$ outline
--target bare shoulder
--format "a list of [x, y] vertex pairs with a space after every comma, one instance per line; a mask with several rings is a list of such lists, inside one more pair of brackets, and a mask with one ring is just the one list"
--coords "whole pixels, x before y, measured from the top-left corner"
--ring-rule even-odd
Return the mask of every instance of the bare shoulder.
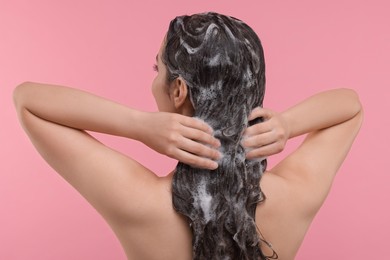
[[[306, 214], [304, 210], [307, 196], [302, 191], [302, 183], [286, 179], [272, 172], [266, 172], [263, 176], [260, 183], [261, 188], [264, 193], [266, 198], [262, 203], [258, 204], [256, 211], [256, 223], [263, 239], [272, 244], [272, 248], [276, 251], [280, 259], [293, 259], [299, 248], [310, 225], [312, 218]], [[262, 247], [263, 252], [267, 255], [272, 255], [272, 250], [263, 242]]]
[[[137, 211], [139, 216], [136, 221], [122, 221], [116, 222], [112, 226], [126, 253], [128, 259], [157, 259], [179, 259], [188, 260], [192, 259], [192, 238], [190, 228], [187, 221], [173, 209], [171, 188], [172, 174], [165, 177], [158, 177], [157, 181], [144, 187], [143, 192], [143, 196], [137, 198], [139, 206], [138, 208], [132, 208], [132, 212]], [[120, 219], [127, 219], [123, 215]]]

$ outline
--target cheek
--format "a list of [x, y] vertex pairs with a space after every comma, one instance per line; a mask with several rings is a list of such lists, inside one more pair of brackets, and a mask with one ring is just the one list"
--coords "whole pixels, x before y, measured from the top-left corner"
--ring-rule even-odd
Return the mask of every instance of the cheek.
[[164, 90], [165, 86], [162, 82], [159, 76], [156, 76], [154, 80], [153, 79], [152, 88], [152, 92], [156, 101], [161, 99], [164, 98], [165, 95]]
[[156, 100], [156, 89], [157, 88], [156, 84], [157, 86], [156, 81], [157, 77], [155, 77], [152, 83], [151, 90], [154, 97]]
[[172, 109], [171, 106], [169, 97], [165, 90], [166, 90], [167, 86], [166, 87], [165, 82], [163, 82], [157, 77], [153, 80], [152, 87], [152, 93], [155, 99], [155, 101], [160, 112], [171, 112]]

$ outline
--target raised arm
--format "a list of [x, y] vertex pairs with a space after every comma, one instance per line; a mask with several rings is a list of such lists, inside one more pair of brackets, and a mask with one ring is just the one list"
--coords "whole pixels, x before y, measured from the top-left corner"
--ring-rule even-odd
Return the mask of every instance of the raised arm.
[[302, 193], [313, 198], [314, 208], [318, 209], [328, 192], [334, 177], [349, 151], [362, 123], [363, 113], [359, 98], [355, 91], [348, 89], [335, 89], [314, 95], [281, 113], [277, 113], [266, 109], [257, 109], [253, 111], [250, 119], [262, 116], [266, 121], [248, 128], [245, 134], [249, 137], [243, 141], [244, 145], [252, 150], [247, 154], [248, 158], [253, 158], [271, 155], [282, 151], [286, 142], [290, 138], [304, 134], [308, 134], [304, 141], [299, 148], [288, 156], [273, 168], [271, 172], [291, 181], [302, 184], [301, 189]]
[[347, 121], [358, 115], [362, 110], [360, 102], [357, 93], [350, 89], [336, 89], [334, 90], [326, 91], [313, 96], [294, 106], [282, 113], [282, 117], [286, 120], [289, 127], [289, 138], [334, 126]]
[[249, 121], [259, 117], [264, 117], [265, 122], [250, 127], [246, 130], [243, 145], [249, 149], [247, 155], [248, 159], [272, 155], [282, 151], [287, 140], [294, 137], [313, 132], [340, 124], [353, 118], [362, 116], [362, 108], [358, 96], [355, 91], [348, 89], [336, 89], [314, 95], [295, 105], [280, 114], [269, 109], [259, 108], [254, 109], [249, 117]]
[[142, 218], [151, 209], [150, 204], [143, 202], [147, 196], [151, 203], [159, 198], [150, 198], [156, 196], [157, 178], [153, 173], [132, 159], [104, 145], [96, 140], [84, 130], [88, 130], [127, 137], [141, 141], [158, 151], [177, 158], [181, 156], [191, 163], [209, 166], [212, 160], [199, 157], [188, 151], [186, 147], [191, 147], [195, 149], [194, 153], [201, 154], [205, 157], [211, 157], [218, 152], [199, 143], [193, 144], [191, 139], [200, 140], [204, 143], [215, 144], [215, 140], [209, 134], [208, 126], [202, 122], [185, 116], [167, 113], [149, 113], [141, 112], [88, 93], [78, 90], [65, 87], [34, 83], [23, 83], [14, 90], [14, 99], [17, 112], [22, 125], [35, 147], [42, 156], [57, 172], [86, 198], [106, 219], [135, 218]]
[[[59, 86], [26, 82], [16, 88], [14, 94], [15, 104], [22, 123], [26, 112], [50, 122], [75, 129], [86, 130], [124, 137], [141, 141], [153, 149], [161, 153], [190, 164], [205, 168], [216, 168], [215, 162], [206, 158], [218, 159], [218, 152], [200, 143], [204, 143], [215, 147], [219, 143], [210, 135], [212, 131], [209, 126], [198, 120], [177, 114], [165, 113], [152, 113], [142, 112], [80, 90]], [[28, 132], [28, 126], [23, 124]]]

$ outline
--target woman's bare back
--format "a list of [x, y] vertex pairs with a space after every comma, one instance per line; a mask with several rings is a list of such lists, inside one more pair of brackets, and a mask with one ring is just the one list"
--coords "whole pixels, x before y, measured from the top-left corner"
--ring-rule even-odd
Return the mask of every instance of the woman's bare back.
[[[114, 231], [118, 237], [127, 255], [128, 259], [146, 259], [150, 260], [171, 259], [192, 259], [192, 240], [190, 227], [184, 217], [175, 212], [172, 206], [172, 196], [171, 191], [172, 173], [167, 176], [159, 178], [154, 188], [155, 192], [144, 202], [149, 208], [143, 217], [136, 222], [130, 221], [127, 223], [123, 221], [113, 224], [116, 221], [109, 221]], [[297, 212], [297, 208], [287, 205], [293, 205], [301, 202], [299, 195], [292, 192], [299, 187], [294, 187], [295, 183], [290, 183], [284, 179], [270, 172], [266, 172], [261, 181], [261, 186], [267, 198], [264, 203], [257, 205], [256, 218], [256, 222], [258, 227], [261, 232], [260, 236], [272, 245], [280, 259], [293, 259], [299, 248], [312, 219], [301, 212]], [[273, 254], [273, 251], [263, 242], [262, 250], [268, 256]]]
[[[256, 215], [256, 223], [259, 230], [259, 235], [270, 244], [281, 260], [289, 260], [294, 258], [312, 221], [328, 194], [337, 170], [347, 154], [360, 126], [362, 119], [362, 114], [360, 113], [353, 118], [339, 125], [311, 133], [297, 149], [269, 171], [265, 172], [260, 182], [261, 187], [266, 197], [265, 201], [257, 206]], [[143, 198], [143, 204], [138, 215], [138, 220], [124, 221], [113, 227], [124, 248], [129, 259], [192, 259], [191, 232], [187, 221], [181, 216], [175, 212], [172, 206], [172, 198], [171, 189], [172, 173], [166, 177], [160, 178], [156, 177], [155, 182], [149, 182], [147, 186], [150, 192], [144, 189], [143, 194], [149, 194]], [[272, 255], [272, 250], [263, 242], [262, 249], [266, 256]], [[324, 160], [324, 158], [333, 158], [333, 160]], [[130, 212], [134, 215], [134, 208]], [[141, 177], [147, 174], [140, 174]]]

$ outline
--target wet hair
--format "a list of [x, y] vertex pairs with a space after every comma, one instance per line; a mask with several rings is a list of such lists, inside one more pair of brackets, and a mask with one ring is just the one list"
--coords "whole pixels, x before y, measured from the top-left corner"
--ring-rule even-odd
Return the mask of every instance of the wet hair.
[[218, 162], [219, 166], [216, 170], [209, 170], [194, 168], [189, 165], [179, 162], [174, 173], [172, 186], [173, 206], [177, 212], [187, 217], [192, 231], [193, 259], [269, 259], [262, 252], [260, 248], [261, 243], [266, 242], [261, 236], [255, 222], [256, 205], [265, 199], [259, 183], [266, 166], [266, 159], [249, 160], [245, 158], [245, 150], [240, 143], [245, 129], [254, 122], [248, 122], [248, 116], [252, 109], [262, 105], [265, 91], [265, 68], [263, 51], [259, 38], [253, 30], [243, 22], [235, 18], [215, 13], [203, 13], [189, 16], [180, 16], [171, 21], [166, 38], [166, 45], [162, 57], [168, 72], [167, 81], [171, 82], [180, 76], [185, 81], [189, 90], [189, 96], [194, 109], [194, 116], [208, 123], [214, 130], [214, 136], [220, 140], [222, 157]]

